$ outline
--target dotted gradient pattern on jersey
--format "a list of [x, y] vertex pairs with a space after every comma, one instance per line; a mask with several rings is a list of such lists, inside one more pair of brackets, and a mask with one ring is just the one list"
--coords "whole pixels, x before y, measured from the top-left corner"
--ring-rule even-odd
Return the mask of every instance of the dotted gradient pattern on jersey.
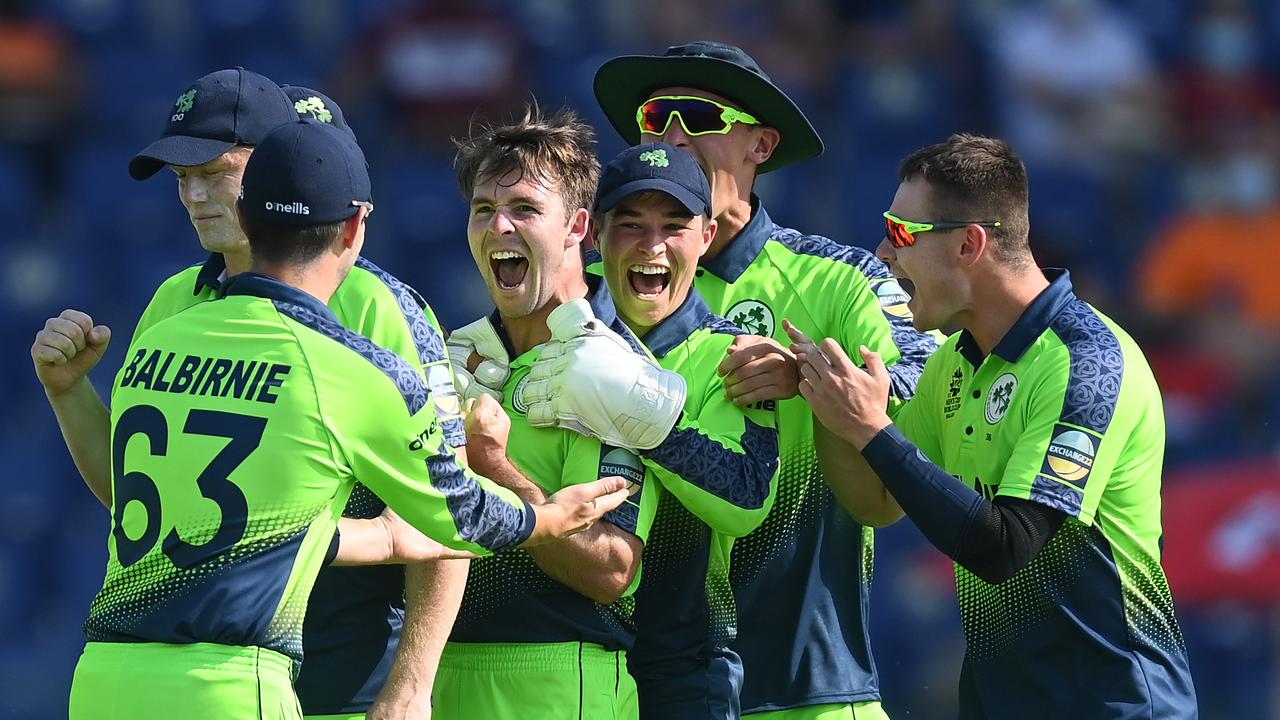
[[1156, 647], [1172, 655], [1183, 655], [1186, 651], [1185, 640], [1176, 619], [1172, 597], [1166, 577], [1158, 559], [1145, 554], [1137, 558], [1131, 557], [1121, 545], [1113, 545], [1115, 560], [1120, 574], [1126, 620], [1130, 635], [1136, 644]]
[[[272, 506], [257, 508], [247, 524], [243, 541], [224, 553], [189, 569], [177, 568], [158, 544], [139, 561], [126, 568], [121, 566], [113, 554], [108, 565], [104, 587], [92, 602], [85, 630], [89, 641], [119, 641], [123, 638], [151, 639], [137, 633], [157, 611], [177, 603], [182, 596], [199, 588], [202, 582], [236, 570], [247, 563], [273, 553], [295, 555], [309, 525], [328, 505], [328, 501], [310, 505]], [[279, 600], [279, 604], [257, 609], [273, 613], [264, 638], [242, 637], [224, 639], [231, 644], [255, 644], [280, 652], [300, 662], [302, 655], [302, 627], [311, 581], [296, 587], [295, 597], [265, 598], [261, 600]], [[185, 541], [196, 546], [214, 536], [222, 521], [220, 517], [194, 524], [177, 524]], [[225, 618], [225, 625], [233, 633], [239, 625], [255, 622], [256, 618]], [[272, 558], [272, 564], [290, 568], [293, 563], [293, 557]], [[279, 578], [282, 591], [287, 573]]]

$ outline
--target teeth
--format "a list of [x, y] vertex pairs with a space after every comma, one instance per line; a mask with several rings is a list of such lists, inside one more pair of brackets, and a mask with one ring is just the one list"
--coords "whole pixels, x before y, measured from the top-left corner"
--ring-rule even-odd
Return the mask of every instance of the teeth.
[[655, 265], [633, 264], [629, 269], [630, 271], [642, 274], [651, 275], [657, 275], [669, 273], [669, 268], [661, 266]]
[[526, 257], [519, 253], [512, 251], [496, 251], [491, 254], [491, 260], [522, 259]]

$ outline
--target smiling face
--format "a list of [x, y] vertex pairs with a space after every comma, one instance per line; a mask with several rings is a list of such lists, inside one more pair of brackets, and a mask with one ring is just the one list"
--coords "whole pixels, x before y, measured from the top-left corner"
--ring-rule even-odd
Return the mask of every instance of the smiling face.
[[540, 182], [522, 176], [516, 171], [501, 177], [489, 177], [476, 184], [472, 193], [468, 230], [469, 245], [476, 264], [500, 313], [507, 318], [523, 318], [541, 310], [554, 298], [565, 299], [563, 291], [574, 279], [565, 276], [568, 271], [581, 275], [579, 267], [566, 267], [566, 257], [571, 253], [576, 256], [579, 244], [587, 232], [589, 213], [584, 209], [567, 209], [560, 193]]
[[[900, 280], [911, 297], [908, 307], [913, 314], [915, 328], [924, 331], [956, 326], [958, 316], [966, 308], [967, 284], [965, 273], [961, 272], [960, 247], [965, 238], [966, 228], [935, 230], [915, 234], [915, 244], [895, 249], [886, 236], [877, 248], [877, 254]], [[906, 221], [921, 222], [938, 221], [930, 207], [928, 182], [915, 178], [901, 183], [889, 211], [893, 215]]]
[[689, 295], [699, 260], [710, 245], [715, 233], [716, 223], [705, 216], [694, 216], [672, 196], [658, 191], [643, 191], [627, 197], [603, 217], [600, 233], [600, 249], [604, 259], [605, 276], [620, 315], [631, 329], [641, 335], [678, 310]]
[[235, 211], [236, 202], [240, 195], [244, 170], [253, 149], [245, 147], [235, 147], [212, 161], [196, 166], [170, 166], [178, 181], [179, 196], [199, 237], [202, 247], [211, 252], [238, 254], [248, 254], [248, 242], [241, 229]]

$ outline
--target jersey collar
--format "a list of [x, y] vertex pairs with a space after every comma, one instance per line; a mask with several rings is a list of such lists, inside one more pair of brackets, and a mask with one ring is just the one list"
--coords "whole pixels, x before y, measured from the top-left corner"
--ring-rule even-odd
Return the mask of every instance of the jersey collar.
[[216, 293], [220, 291], [224, 281], [222, 277], [226, 270], [225, 257], [220, 253], [211, 253], [202, 266], [197, 276], [193, 290], [193, 296], [199, 296], [205, 287]]
[[259, 297], [275, 301], [285, 302], [301, 306], [335, 323], [340, 324], [332, 310], [314, 296], [304, 291], [268, 276], [252, 272], [245, 272], [228, 279], [222, 283], [222, 296], [242, 295]]
[[766, 243], [773, 234], [774, 224], [760, 202], [756, 194], [751, 195], [752, 217], [742, 229], [715, 258], [702, 262], [701, 266], [727, 283], [735, 283], [759, 255]]
[[[1076, 299], [1068, 271], [1060, 268], [1046, 268], [1041, 271], [1051, 284], [1035, 298], [993, 350], [994, 354], [1011, 363], [1016, 363], [1035, 341], [1045, 333], [1054, 319], [1066, 305]], [[967, 330], [961, 330], [956, 349], [975, 367], [980, 366], [984, 358], [975, 340]]]
[[663, 358], [672, 350], [687, 340], [694, 332], [705, 324], [706, 318], [712, 314], [710, 307], [695, 289], [691, 288], [688, 297], [676, 311], [653, 327], [643, 338], [644, 344], [655, 357]]

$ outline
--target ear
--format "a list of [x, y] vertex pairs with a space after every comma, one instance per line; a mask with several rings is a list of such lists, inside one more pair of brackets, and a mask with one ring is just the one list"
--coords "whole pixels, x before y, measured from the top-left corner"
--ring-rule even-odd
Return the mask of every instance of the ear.
[[578, 208], [570, 217], [568, 232], [566, 236], [564, 247], [567, 249], [580, 244], [587, 238], [592, 229], [591, 215], [589, 211], [584, 208]]
[[707, 252], [714, 240], [719, 225], [715, 219], [707, 219], [704, 214], [704, 226], [702, 234], [702, 242], [699, 254], [699, 258]]
[[756, 165], [761, 165], [770, 158], [780, 142], [780, 133], [775, 127], [759, 127], [755, 140], [750, 149], [748, 159]]
[[991, 247], [992, 239], [983, 226], [972, 224], [965, 228], [963, 239], [958, 249], [959, 259], [962, 264], [968, 266], [975, 265], [987, 257], [993, 248]]
[[347, 219], [343, 223], [343, 229], [340, 237], [341, 247], [336, 249], [343, 251], [349, 250], [357, 247], [361, 239], [361, 233], [367, 210], [363, 207], [359, 207], [356, 214]]

